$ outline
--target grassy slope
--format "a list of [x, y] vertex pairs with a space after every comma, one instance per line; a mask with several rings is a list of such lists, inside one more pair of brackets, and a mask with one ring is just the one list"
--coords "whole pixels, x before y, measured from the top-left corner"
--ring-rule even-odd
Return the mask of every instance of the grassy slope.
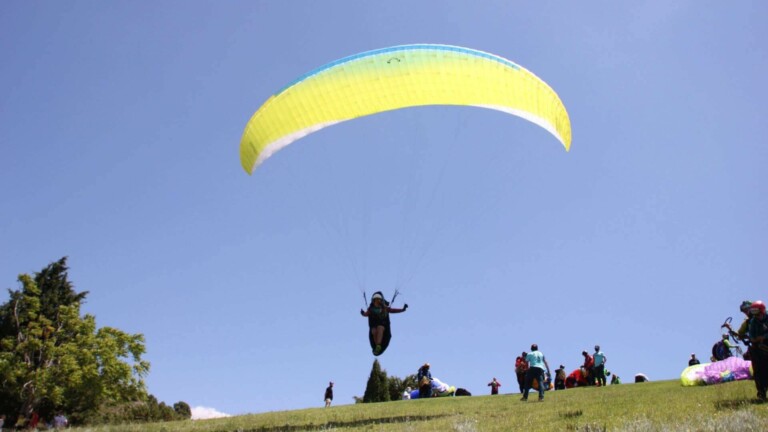
[[267, 432], [328, 430], [359, 431], [505, 431], [514, 430], [537, 431], [588, 431], [611, 430], [650, 431], [656, 430], [749, 431], [768, 431], [768, 404], [755, 404], [755, 388], [752, 380], [705, 387], [682, 387], [676, 380], [594, 388], [581, 388], [558, 392], [548, 392], [544, 403], [535, 401], [536, 395], [532, 394], [529, 402], [520, 402], [520, 394], [435, 399], [352, 405], [248, 415], [223, 419], [76, 429], [82, 431], [198, 431], [202, 432], [259, 431]]

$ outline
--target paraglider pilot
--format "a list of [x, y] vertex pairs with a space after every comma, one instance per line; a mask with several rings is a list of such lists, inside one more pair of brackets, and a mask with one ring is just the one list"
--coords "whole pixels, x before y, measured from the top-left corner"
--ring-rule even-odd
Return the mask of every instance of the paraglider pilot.
[[378, 291], [373, 294], [370, 305], [366, 311], [360, 310], [361, 316], [368, 317], [369, 329], [370, 327], [369, 340], [374, 355], [377, 356], [383, 353], [388, 347], [391, 337], [391, 333], [389, 315], [391, 313], [400, 313], [407, 310], [409, 304], [405, 304], [402, 309], [394, 308], [390, 307], [388, 302], [384, 298], [382, 292]]
[[750, 314], [752, 317], [750, 321], [748, 332], [752, 348], [752, 365], [754, 372], [754, 378], [757, 391], [758, 399], [762, 401], [766, 401], [766, 394], [768, 391], [768, 317], [765, 304], [761, 301], [756, 301], [750, 305]]

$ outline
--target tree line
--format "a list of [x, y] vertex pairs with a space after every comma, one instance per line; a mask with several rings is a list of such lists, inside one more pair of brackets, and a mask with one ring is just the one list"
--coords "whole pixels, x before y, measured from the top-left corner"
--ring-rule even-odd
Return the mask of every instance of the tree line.
[[385, 369], [384, 371], [376, 358], [373, 363], [371, 372], [368, 379], [363, 397], [354, 397], [356, 403], [386, 402], [389, 401], [401, 400], [407, 388], [417, 389], [417, 376], [414, 374], [409, 375], [402, 379], [395, 376], [388, 376]]
[[20, 289], [8, 289], [10, 299], [0, 307], [0, 413], [7, 416], [6, 425], [21, 423], [35, 414], [43, 419], [52, 419], [56, 413], [65, 413], [72, 424], [93, 424], [179, 420], [191, 418], [191, 409], [186, 402], [181, 401], [169, 406], [148, 393], [144, 379], [150, 371], [150, 363], [142, 357], [146, 352], [144, 336], [140, 334], [130, 334], [113, 327], [97, 327], [95, 316], [89, 314], [81, 315], [81, 306], [89, 291], [76, 292], [68, 277], [67, 257], [63, 257], [33, 275], [21, 274], [18, 278]]

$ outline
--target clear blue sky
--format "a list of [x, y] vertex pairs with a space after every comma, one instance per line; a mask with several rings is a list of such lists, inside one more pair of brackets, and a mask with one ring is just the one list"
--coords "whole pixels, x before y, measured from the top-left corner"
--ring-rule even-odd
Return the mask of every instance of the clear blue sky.
[[[513, 358], [536, 341], [553, 366], [577, 367], [581, 351], [601, 343], [611, 369], [626, 379], [641, 371], [653, 380], [678, 378], [692, 351], [705, 359], [724, 318], [736, 315], [743, 299], [768, 298], [768, 178], [768, 109], [768, 2], [678, 1], [617, 2], [403, 1], [276, 1], [52, 2], [2, 1], [0, 14], [0, 287], [18, 289], [17, 274], [35, 272], [66, 254], [77, 290], [91, 291], [83, 311], [96, 315], [98, 324], [146, 335], [149, 391], [170, 404], [179, 400], [231, 414], [320, 406], [327, 381], [336, 381], [336, 404], [353, 403], [352, 395], [362, 395], [373, 359], [367, 342], [361, 289], [391, 292], [398, 283], [410, 311], [393, 317], [393, 343], [379, 361], [390, 374], [404, 377], [429, 360], [436, 378], [481, 395], [494, 375], [510, 391], [514, 391]], [[574, 143], [569, 153], [543, 129], [517, 118], [484, 109], [429, 107], [379, 114], [323, 130], [287, 147], [249, 176], [239, 167], [239, 138], [248, 119], [270, 94], [305, 72], [338, 58], [368, 50], [409, 43], [443, 43], [488, 51], [513, 60], [543, 78], [559, 93], [571, 116]]]

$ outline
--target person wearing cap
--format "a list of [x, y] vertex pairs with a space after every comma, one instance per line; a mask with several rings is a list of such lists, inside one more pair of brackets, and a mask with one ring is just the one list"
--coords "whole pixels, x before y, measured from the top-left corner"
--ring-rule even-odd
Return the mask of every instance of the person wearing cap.
[[539, 352], [537, 344], [531, 344], [531, 352], [527, 354], [526, 359], [529, 366], [526, 376], [526, 382], [525, 387], [521, 401], [527, 401], [529, 392], [532, 387], [534, 378], [538, 381], [539, 401], [544, 401], [545, 384], [544, 386], [545, 380], [544, 368], [546, 367], [546, 374], [550, 376], [550, 369], [543, 353]]
[[330, 407], [333, 399], [333, 388], [334, 384], [333, 382], [329, 382], [329, 386], [326, 388], [325, 393], [324, 399], [325, 401], [325, 406], [326, 408]]
[[748, 334], [751, 345], [752, 365], [757, 393], [758, 398], [762, 401], [766, 401], [766, 391], [768, 391], [768, 317], [765, 305], [762, 301], [756, 301], [750, 305], [750, 313], [752, 317], [749, 324]]
[[593, 380], [597, 386], [606, 386], [605, 363], [607, 362], [607, 358], [601, 350], [599, 345], [594, 345], [595, 352], [593, 355], [594, 366], [593, 367]]
[[565, 385], [566, 377], [566, 373], [564, 365], [560, 365], [558, 369], [557, 368], [555, 372], [555, 376], [554, 389], [557, 390], [563, 390], [567, 387]]
[[699, 359], [696, 358], [695, 353], [692, 353], [690, 359], [688, 363], [689, 366], [692, 366], [700, 364], [700, 363]]
[[432, 396], [432, 376], [430, 371], [430, 367], [431, 367], [429, 363], [426, 363], [420, 367], [417, 373], [417, 380], [419, 387], [419, 398], [428, 398]]
[[402, 309], [390, 307], [388, 302], [384, 298], [382, 293], [379, 291], [373, 294], [370, 305], [366, 311], [360, 310], [361, 316], [368, 317], [369, 329], [370, 327], [369, 340], [373, 354], [377, 356], [383, 353], [388, 346], [391, 338], [390, 322], [389, 315], [392, 313], [400, 313], [407, 310], [409, 304], [405, 304]]

